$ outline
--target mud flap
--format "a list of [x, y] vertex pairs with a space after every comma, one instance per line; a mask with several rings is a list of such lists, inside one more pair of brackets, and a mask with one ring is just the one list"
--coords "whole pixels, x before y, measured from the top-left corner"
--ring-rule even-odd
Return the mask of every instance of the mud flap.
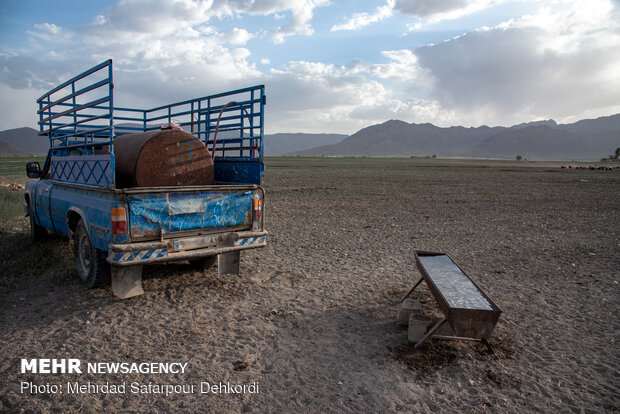
[[218, 275], [221, 276], [228, 274], [238, 275], [240, 268], [240, 251], [232, 251], [234, 252], [223, 253], [218, 255]]
[[141, 282], [142, 278], [142, 265], [136, 265], [134, 266], [111, 266], [111, 280], [113, 293], [118, 297], [122, 299], [133, 297], [144, 293]]

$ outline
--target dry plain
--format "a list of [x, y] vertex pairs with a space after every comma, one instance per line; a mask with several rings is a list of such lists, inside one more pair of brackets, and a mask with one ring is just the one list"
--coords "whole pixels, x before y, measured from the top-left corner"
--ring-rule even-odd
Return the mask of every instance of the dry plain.
[[[265, 178], [268, 248], [242, 253], [241, 276], [218, 278], [215, 269], [197, 273], [184, 263], [145, 267], [144, 295], [128, 300], [117, 300], [108, 289], [86, 290], [80, 286], [73, 269], [71, 245], [63, 238], [53, 238], [40, 247], [29, 244], [25, 218], [8, 218], [0, 235], [1, 272], [0, 305], [0, 411], [15, 412], [409, 412], [612, 412], [620, 409], [620, 293], [620, 171], [561, 170], [558, 163], [503, 162], [423, 159], [268, 158]], [[395, 303], [419, 277], [413, 258], [413, 249], [447, 252], [504, 311], [490, 341], [492, 352], [480, 344], [434, 341], [415, 352], [407, 342], [406, 330], [397, 325]], [[254, 394], [90, 394], [20, 394], [21, 381], [43, 384], [87, 383], [196, 384], [203, 382], [259, 383], [259, 392]], [[185, 374], [124, 374], [39, 375], [19, 373], [19, 358], [73, 358], [93, 362], [188, 362]], [[427, 314], [437, 312], [425, 287], [415, 293]]]

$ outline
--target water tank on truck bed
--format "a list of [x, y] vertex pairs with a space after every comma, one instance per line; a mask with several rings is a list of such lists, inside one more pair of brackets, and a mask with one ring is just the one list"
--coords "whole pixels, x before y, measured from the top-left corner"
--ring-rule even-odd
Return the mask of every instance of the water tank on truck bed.
[[214, 174], [213, 161], [210, 153], [202, 141], [197, 139], [193, 135], [175, 127], [139, 133], [122, 135], [115, 138], [114, 142], [116, 181], [116, 188], [214, 185]]

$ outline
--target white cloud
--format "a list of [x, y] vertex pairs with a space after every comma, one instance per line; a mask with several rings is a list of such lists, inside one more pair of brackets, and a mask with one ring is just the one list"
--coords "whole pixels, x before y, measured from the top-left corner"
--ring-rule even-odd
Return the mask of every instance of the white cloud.
[[[545, 3], [530, 14], [503, 23], [495, 27], [484, 27], [446, 41], [410, 50], [390, 50], [381, 52], [389, 61], [385, 63], [375, 63], [356, 60], [347, 65], [348, 73], [362, 75], [380, 81], [385, 91], [374, 105], [361, 104], [349, 113], [351, 118], [366, 117], [381, 114], [385, 119], [398, 118], [411, 122], [431, 122], [445, 126], [459, 124], [470, 126], [483, 124], [504, 125], [544, 118], [555, 118], [559, 121], [570, 122], [590, 116], [594, 113], [607, 115], [617, 113], [620, 109], [617, 98], [620, 94], [620, 23], [616, 10], [609, 1], [597, 1], [559, 1], [550, 6]], [[437, 12], [430, 9], [426, 15], [438, 17]]]
[[34, 28], [38, 30], [30, 30], [26, 31], [27, 34], [35, 38], [48, 42], [66, 42], [72, 39], [73, 34], [67, 31], [61, 27], [54, 24], [48, 23], [44, 23], [40, 24], [35, 24]]
[[97, 15], [93, 21], [92, 24], [95, 25], [102, 25], [106, 24], [108, 20], [105, 16], [101, 15]]
[[284, 12], [290, 13], [291, 17], [287, 23], [276, 28], [271, 32], [273, 41], [277, 43], [282, 43], [287, 37], [295, 35], [311, 35], [315, 32], [310, 24], [313, 14], [313, 10], [318, 7], [328, 6], [330, 0], [265, 0], [259, 1], [237, 0], [220, 0], [204, 2], [208, 5], [206, 12], [207, 17], [239, 16], [243, 14], [256, 15], [273, 15], [276, 20], [284, 19]]
[[611, 47], [618, 46], [620, 39], [620, 22], [618, 12], [609, 0], [567, 0], [557, 2], [554, 7], [548, 6], [542, 7], [534, 13], [526, 15], [518, 19], [512, 20], [499, 26], [501, 28], [538, 28], [545, 31], [545, 41], [538, 44], [538, 51], [550, 50], [561, 54], [568, 53], [575, 53], [594, 46]]
[[[490, 7], [504, 2], [506, 0], [396, 0], [394, 10], [403, 14], [419, 18], [428, 23], [435, 23], [444, 20], [455, 19]], [[419, 28], [421, 25], [412, 25], [411, 28]]]
[[[45, 90], [49, 89], [57, 84], [55, 80], [59, 79], [65, 73], [61, 68], [62, 66], [56, 60], [44, 65], [38, 60], [29, 56], [13, 55], [0, 55], [0, 84], [3, 84], [14, 90]], [[7, 97], [12, 95], [2, 95]]]
[[351, 73], [360, 74], [365, 74], [371, 78], [375, 78], [381, 82], [387, 90], [391, 91], [393, 97], [396, 97], [403, 102], [409, 102], [413, 97], [429, 99], [430, 86], [432, 79], [428, 71], [419, 65], [418, 59], [414, 52], [407, 49], [401, 50], [392, 50], [380, 52], [384, 56], [390, 60], [385, 63], [371, 63], [360, 60], [353, 61], [346, 66]]
[[469, 124], [490, 122], [504, 124], [539, 118], [577, 119], [597, 107], [600, 113], [611, 114], [618, 110], [617, 98], [620, 94], [620, 79], [617, 75], [620, 70], [620, 23], [614, 19], [613, 8], [607, 0], [597, 2], [587, 1], [559, 2], [519, 19], [512, 20], [495, 27], [476, 30], [442, 43], [416, 49], [417, 64], [428, 72], [433, 80], [433, 94], [445, 109], [453, 109], [462, 118], [469, 118]]
[[361, 13], [356, 13], [342, 24], [334, 25], [331, 29], [331, 31], [348, 30], [358, 30], [365, 26], [379, 21], [388, 18], [392, 15], [394, 4], [394, 0], [387, 0], [387, 3], [383, 6], [378, 7], [375, 12], [371, 14], [363, 12]]
[[52, 60], [64, 60], [64, 55], [53, 50], [51, 50], [47, 53], [47, 57]]
[[244, 45], [254, 36], [244, 29], [240, 29], [235, 27], [231, 32], [225, 34], [222, 38], [227, 43], [234, 45]]
[[272, 128], [282, 131], [329, 132], [350, 132], [366, 125], [370, 120], [351, 119], [350, 113], [359, 105], [370, 105], [374, 102], [382, 101], [387, 92], [380, 83], [352, 73], [346, 67], [316, 62], [297, 61], [288, 63], [280, 70], [272, 69], [265, 81], [269, 97], [270, 120]]
[[44, 24], [35, 24], [34, 27], [42, 31], [42, 32], [46, 32], [53, 35], [57, 35], [61, 33], [62, 31], [61, 27], [58, 26], [54, 24], [46, 23], [42, 23]]
[[313, 9], [317, 7], [325, 6], [329, 4], [329, 0], [294, 0], [286, 2], [289, 6], [292, 15], [290, 21], [286, 24], [278, 27], [273, 34], [274, 43], [283, 43], [286, 37], [298, 34], [307, 35], [312, 35], [314, 30], [309, 23], [313, 16]]
[[[37, 88], [25, 89], [21, 88], [19, 89], [13, 88], [0, 81], [0, 96], [5, 97], [10, 97], [10, 99], [0, 99], [0, 112], [2, 115], [0, 118], [0, 130], [4, 130], [9, 129], [27, 126], [38, 130], [37, 122], [38, 118], [36, 114], [37, 107], [35, 105], [36, 100], [45, 93], [45, 89], [35, 89]], [[23, 110], [28, 107], [31, 110]]]
[[310, 23], [314, 8], [328, 5], [330, 0], [267, 0], [259, 1], [237, 0], [202, 1], [182, 0], [171, 1], [167, 0], [124, 0], [115, 4], [96, 17], [91, 24], [81, 28], [80, 32], [103, 37], [117, 37], [126, 38], [123, 33], [133, 36], [156, 35], [162, 36], [175, 34], [183, 30], [209, 22], [214, 18], [237, 17], [244, 15], [273, 15], [277, 19], [281, 19], [286, 11], [292, 16], [287, 23], [272, 30], [273, 40], [278, 43], [284, 42], [285, 38], [294, 35], [311, 35], [314, 31]]
[[[406, 91], [400, 88], [398, 83], [391, 85], [388, 74], [397, 72], [396, 66], [415, 60], [410, 51], [392, 51], [386, 52], [393, 60], [381, 67], [358, 60], [343, 66], [314, 62], [297, 61], [288, 63], [281, 69], [272, 69], [265, 81], [269, 97], [270, 125], [280, 131], [327, 132], [351, 133], [369, 125], [383, 122], [388, 119], [398, 118], [410, 122], [444, 122], [448, 115], [434, 100], [416, 98]], [[377, 81], [377, 73], [385, 76]]]
[[420, 74], [420, 69], [418, 65], [418, 60], [414, 53], [410, 50], [396, 50], [392, 51], [383, 51], [382, 55], [390, 59], [390, 62], [386, 64], [376, 64], [368, 66], [367, 69], [370, 73], [383, 79], [392, 79], [405, 80], [409, 82], [414, 82], [419, 83]]

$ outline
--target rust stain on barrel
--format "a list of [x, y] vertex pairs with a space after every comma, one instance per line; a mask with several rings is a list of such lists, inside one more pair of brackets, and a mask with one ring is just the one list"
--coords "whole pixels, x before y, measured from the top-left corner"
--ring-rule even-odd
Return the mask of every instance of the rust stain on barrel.
[[191, 134], [178, 129], [166, 129], [140, 133], [123, 135], [115, 138], [114, 143], [114, 149], [116, 168], [117, 188], [177, 186], [206, 185], [212, 185], [214, 177], [213, 163], [211, 155], [205, 145]]

